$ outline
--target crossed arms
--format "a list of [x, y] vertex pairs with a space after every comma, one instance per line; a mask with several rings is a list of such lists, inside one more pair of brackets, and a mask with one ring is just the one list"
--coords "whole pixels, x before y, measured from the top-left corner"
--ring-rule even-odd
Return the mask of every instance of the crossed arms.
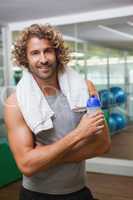
[[[48, 145], [43, 145], [39, 146], [34, 144], [33, 135], [31, 131], [28, 127], [19, 109], [16, 98], [16, 94], [14, 92], [7, 100], [5, 106], [5, 121], [8, 132], [8, 138], [10, 146], [17, 164], [22, 173], [27, 176], [31, 176], [36, 173], [40, 171], [46, 170], [52, 166], [57, 165], [64, 163], [78, 162], [85, 159], [94, 157], [100, 155], [108, 150], [110, 146], [110, 138], [108, 133], [108, 129], [105, 121], [102, 112], [98, 112], [93, 116], [89, 117], [88, 115], [83, 116], [78, 126], [64, 137], [58, 141], [52, 144]], [[94, 134], [98, 131], [103, 131], [99, 134]]]

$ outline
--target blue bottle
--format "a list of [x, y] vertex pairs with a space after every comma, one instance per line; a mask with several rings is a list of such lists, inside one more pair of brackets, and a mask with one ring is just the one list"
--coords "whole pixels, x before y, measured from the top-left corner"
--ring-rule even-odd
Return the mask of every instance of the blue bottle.
[[86, 107], [87, 107], [87, 114], [93, 114], [93, 112], [97, 112], [96, 111], [101, 109], [101, 103], [98, 97], [93, 95], [94, 96], [92, 96], [88, 99]]
[[[93, 113], [99, 110], [101, 110], [101, 103], [98, 97], [93, 95], [94, 96], [92, 96], [88, 99], [86, 107], [87, 107], [87, 115], [93, 115]], [[96, 131], [95, 134], [98, 135], [96, 134], [101, 134], [102, 132], [102, 130], [98, 130], [100, 131]]]

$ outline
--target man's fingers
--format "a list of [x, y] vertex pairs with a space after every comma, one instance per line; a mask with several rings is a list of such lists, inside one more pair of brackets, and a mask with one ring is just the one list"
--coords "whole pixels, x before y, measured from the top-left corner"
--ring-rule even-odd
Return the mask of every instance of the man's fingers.
[[99, 125], [101, 125], [104, 121], [104, 119], [100, 119], [96, 121], [96, 126]]
[[103, 127], [104, 129], [104, 125], [99, 125], [101, 126], [97, 126], [96, 129], [97, 129], [95, 133], [95, 135], [103, 133], [102, 132]]
[[97, 110], [99, 111], [95, 111], [93, 114], [93, 116], [104, 115], [102, 110]]
[[104, 118], [104, 114], [101, 112], [98, 113], [90, 114], [91, 115], [85, 114], [84, 117], [89, 119], [91, 118], [94, 119], [96, 118], [96, 119], [100, 118]]

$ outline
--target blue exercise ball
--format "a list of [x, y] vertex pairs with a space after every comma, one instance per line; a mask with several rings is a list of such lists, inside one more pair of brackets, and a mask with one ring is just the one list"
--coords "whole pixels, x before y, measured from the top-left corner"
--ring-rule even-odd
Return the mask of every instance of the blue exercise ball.
[[112, 93], [113, 94], [115, 103], [121, 104], [125, 102], [127, 98], [125, 91], [123, 89], [119, 87], [111, 87], [110, 90]]
[[108, 90], [106, 89], [101, 90], [99, 91], [99, 95], [101, 102], [103, 110], [104, 109], [108, 108], [109, 106], [113, 104], [114, 100], [113, 94]]
[[111, 115], [110, 116], [115, 120], [116, 124], [116, 130], [118, 130], [124, 128], [127, 124], [127, 119], [125, 115], [121, 113], [111, 113]]
[[110, 114], [108, 121], [109, 128], [111, 136], [112, 134], [113, 136], [113, 133], [117, 130], [117, 126], [116, 121]]

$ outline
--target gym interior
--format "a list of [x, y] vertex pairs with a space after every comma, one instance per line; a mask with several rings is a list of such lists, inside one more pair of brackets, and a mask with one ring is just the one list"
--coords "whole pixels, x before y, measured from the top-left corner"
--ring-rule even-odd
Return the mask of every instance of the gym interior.
[[[14, 66], [11, 61], [11, 49], [18, 36], [20, 31], [25, 27], [34, 23], [49, 23], [57, 27], [63, 34], [66, 45], [71, 49], [71, 60], [69, 65], [79, 72], [86, 80], [92, 80], [96, 87], [101, 101], [101, 106], [110, 131], [110, 135], [112, 144], [109, 152], [100, 157], [93, 158], [86, 161], [86, 169], [89, 174], [90, 172], [90, 179], [93, 183], [104, 175], [110, 176], [113, 175], [114, 179], [108, 179], [116, 182], [115, 177], [120, 177], [122, 181], [118, 184], [121, 184], [120, 191], [122, 190], [124, 182], [127, 182], [128, 192], [121, 195], [113, 195], [111, 190], [105, 195], [96, 191], [98, 199], [119, 200], [133, 200], [133, 195], [131, 185], [133, 185], [133, 119], [133, 0], [119, 1], [115, 0], [109, 1], [102, 0], [100, 1], [93, 0], [84, 1], [86, 0], [79, 1], [81, 8], [78, 5], [74, 11], [74, 7], [69, 7], [68, 3], [63, 0], [60, 6], [57, 2], [52, 15], [51, 4], [52, 0], [48, 2], [44, 1], [50, 12], [44, 10], [44, 14], [40, 10], [40, 17], [39, 12], [40, 7], [36, 8], [34, 3], [31, 8], [35, 11], [35, 18], [26, 11], [26, 15], [21, 18], [21, 11], [19, 17], [19, 9], [17, 10], [16, 19], [12, 13], [12, 18], [4, 16], [7, 12], [6, 7], [12, 12], [10, 1], [6, 0], [5, 3], [1, 2], [0, 15], [1, 19], [0, 24], [0, 107], [0, 189], [0, 196], [3, 191], [3, 196], [0, 197], [1, 200], [6, 200], [10, 198], [5, 189], [11, 186], [10, 192], [16, 190], [11, 185], [17, 182], [20, 182], [22, 176], [16, 165], [8, 144], [7, 133], [3, 117], [3, 109], [5, 100], [10, 93], [14, 90], [22, 75], [22, 70], [18, 66]], [[18, 8], [22, 7], [23, 12], [25, 12], [24, 1], [22, 5], [18, 4]], [[57, 5], [62, 7], [64, 9], [56, 9]], [[104, 180], [108, 182], [107, 178], [103, 178]], [[72, 2], [76, 4], [77, 4], [75, 0]], [[99, 188], [100, 184], [101, 183], [97, 183]], [[15, 0], [14, 3], [15, 8]]]

